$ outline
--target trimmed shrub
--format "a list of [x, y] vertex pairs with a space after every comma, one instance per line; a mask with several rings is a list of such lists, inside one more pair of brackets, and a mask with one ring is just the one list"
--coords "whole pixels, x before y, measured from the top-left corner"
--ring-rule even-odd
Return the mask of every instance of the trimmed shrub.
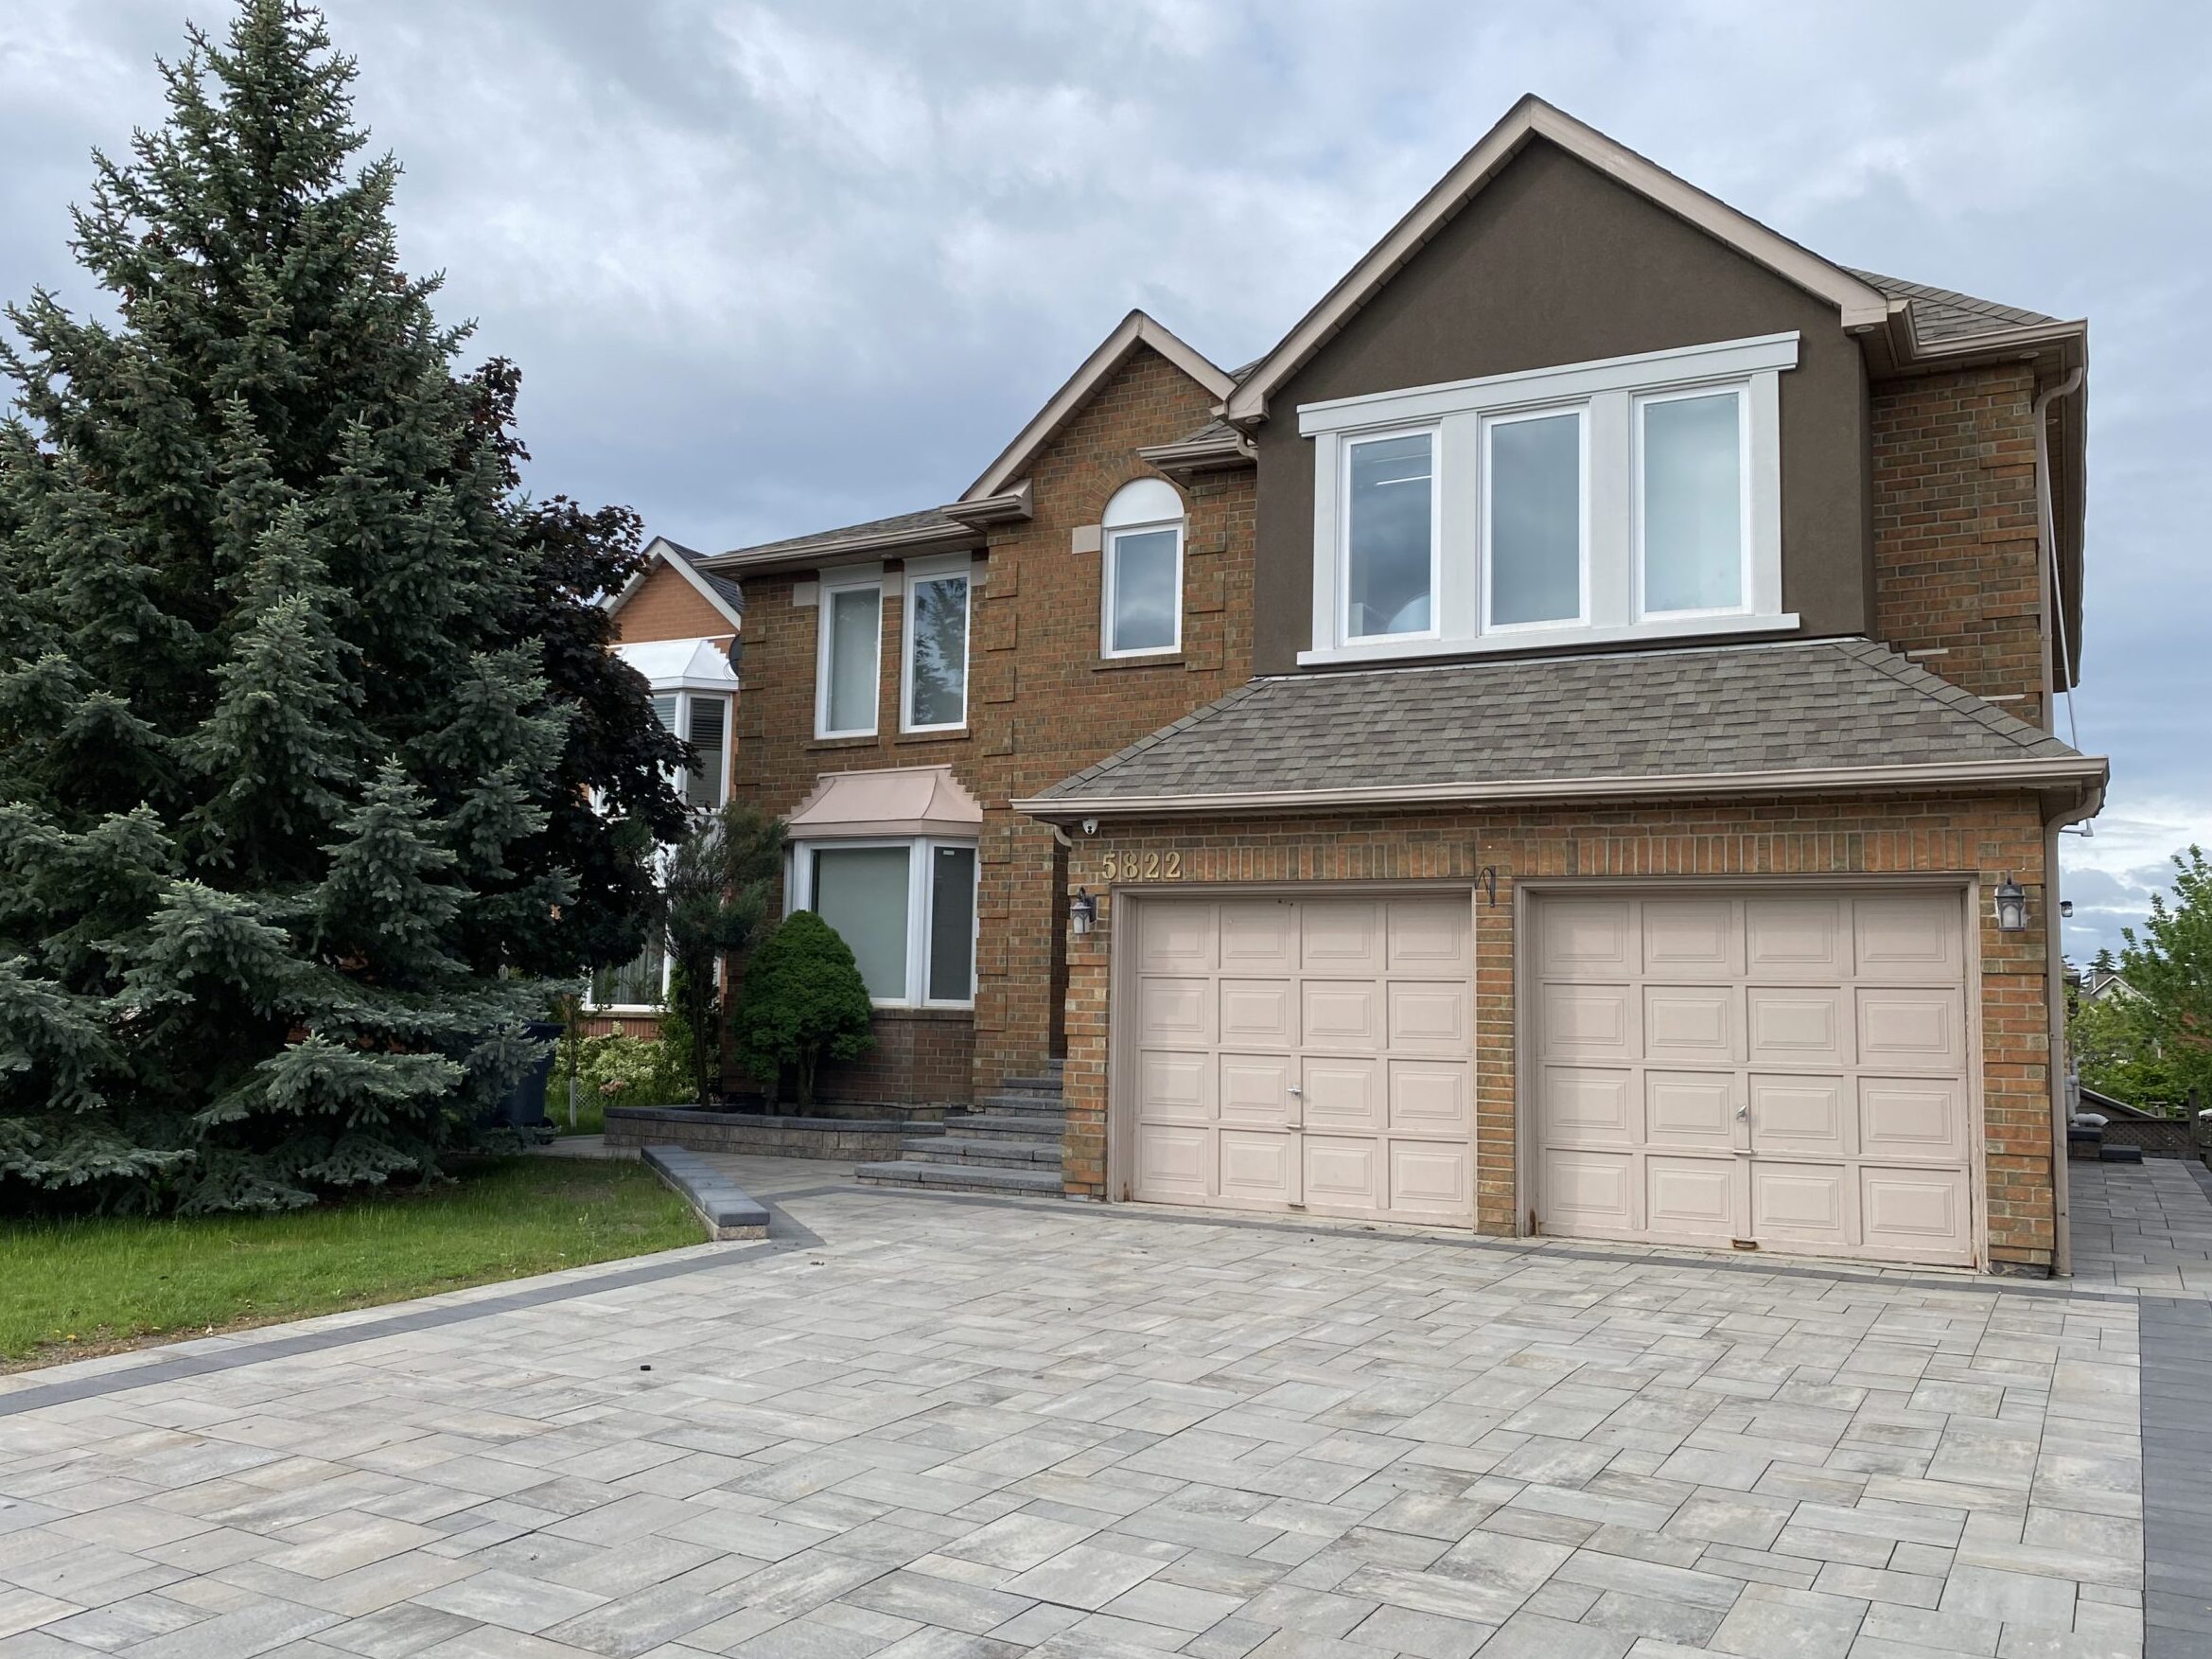
[[735, 1045], [744, 1064], [768, 1089], [771, 1110], [776, 1105], [783, 1068], [795, 1070], [800, 1111], [812, 1107], [820, 1061], [856, 1059], [873, 1048], [870, 998], [850, 946], [817, 913], [799, 909], [762, 943], [748, 963], [732, 1023]]

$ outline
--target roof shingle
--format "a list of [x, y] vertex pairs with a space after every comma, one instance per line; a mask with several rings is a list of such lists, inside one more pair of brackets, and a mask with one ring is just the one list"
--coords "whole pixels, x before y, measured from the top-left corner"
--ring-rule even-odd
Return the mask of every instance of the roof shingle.
[[1927, 765], [1975, 765], [2076, 757], [2067, 745], [1868, 640], [1851, 639], [1772, 645], [1727, 646], [1297, 675], [1257, 679], [1042, 793], [1039, 802], [1378, 790], [1607, 779], [1643, 779]]
[[1911, 301], [1915, 331], [1922, 341], [1933, 342], [1962, 339], [2059, 321], [2048, 315], [1874, 272], [1853, 269], [1852, 274], [1893, 298]]

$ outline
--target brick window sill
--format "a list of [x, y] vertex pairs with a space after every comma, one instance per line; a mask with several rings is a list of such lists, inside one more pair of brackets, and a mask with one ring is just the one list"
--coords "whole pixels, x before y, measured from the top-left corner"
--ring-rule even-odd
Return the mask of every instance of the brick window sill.
[[1187, 665], [1186, 656], [1180, 652], [1137, 657], [1102, 659], [1091, 664], [1093, 672], [1137, 670], [1151, 668], [1182, 668]]
[[974, 735], [971, 728], [964, 727], [959, 729], [947, 731], [900, 733], [894, 740], [895, 745], [900, 746], [967, 742]]

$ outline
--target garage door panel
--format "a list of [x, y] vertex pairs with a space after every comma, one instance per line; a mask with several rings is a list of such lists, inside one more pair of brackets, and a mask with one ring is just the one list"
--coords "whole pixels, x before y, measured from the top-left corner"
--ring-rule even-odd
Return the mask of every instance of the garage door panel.
[[1644, 1227], [1655, 1236], [1701, 1239], [1717, 1244], [1727, 1242], [1736, 1235], [1736, 1201], [1737, 1173], [1735, 1159], [1689, 1158], [1655, 1154], [1644, 1159], [1646, 1195]]
[[1195, 1052], [1146, 1050], [1137, 1054], [1141, 1094], [1140, 1112], [1145, 1119], [1201, 1122], [1210, 1121], [1214, 1115], [1213, 1064], [1209, 1056]]
[[1135, 1138], [1135, 1190], [1138, 1196], [1155, 1200], [1202, 1202], [1211, 1195], [1215, 1186], [1212, 1163], [1213, 1134], [1208, 1130], [1160, 1124], [1139, 1123]]
[[1148, 1047], [1187, 1046], [1210, 1047], [1216, 1039], [1213, 982], [1205, 979], [1147, 978], [1140, 981], [1138, 998], [1138, 1042]]
[[1640, 960], [1629, 900], [1583, 900], [1547, 899], [1539, 907], [1537, 924], [1537, 959], [1540, 976], [1553, 979], [1624, 979], [1637, 973]]
[[1645, 985], [1641, 994], [1645, 1056], [1655, 1063], [1685, 1065], [1728, 1064], [1736, 1060], [1739, 990], [1732, 986]]
[[1291, 980], [1222, 979], [1219, 983], [1219, 1037], [1224, 1045], [1264, 1045], [1289, 1048], [1296, 1045], [1295, 985]]
[[1223, 1128], [1219, 1135], [1219, 1176], [1220, 1196], [1243, 1203], [1279, 1207], [1301, 1202], [1296, 1138], [1290, 1134]]
[[1957, 1161], [1965, 1156], [1964, 1133], [1967, 1114], [1963, 1084], [1957, 1078], [1899, 1078], [1861, 1077], [1857, 1085], [1861, 1152], [1870, 1159], [1919, 1161]]
[[1303, 1116], [1309, 1130], [1361, 1130], [1378, 1133], [1385, 1125], [1383, 1061], [1376, 1057], [1307, 1057], [1303, 1063]]
[[1383, 1015], [1384, 985], [1375, 980], [1306, 980], [1301, 985], [1301, 1030], [1304, 1045], [1315, 1049], [1354, 1049], [1367, 1053], [1381, 1050], [1385, 1031]]
[[1529, 1081], [1537, 1221], [1543, 1232], [1635, 1240], [1747, 1241], [1778, 1250], [1948, 1263], [1974, 1260], [1975, 1214], [1966, 925], [1957, 892], [1862, 891], [1807, 883], [1803, 889], [1538, 899], [1528, 916]]
[[1547, 1143], [1564, 1145], [1632, 1145], [1643, 1138], [1636, 1100], [1638, 1075], [1633, 1069], [1554, 1066], [1543, 1068], [1540, 1104], [1541, 1133]]
[[1854, 1153], [1849, 1085], [1843, 1078], [1780, 1077], [1753, 1075], [1748, 1082], [1750, 1144], [1754, 1153], [1782, 1156], [1842, 1158]]
[[1639, 1058], [1635, 995], [1629, 986], [1606, 984], [1545, 984], [1538, 988], [1542, 1052], [1554, 1057], [1631, 1061]]
[[1206, 903], [1139, 907], [1137, 966], [1142, 973], [1184, 974], [1207, 972], [1216, 966], [1216, 907]]
[[1652, 1146], [1728, 1152], [1733, 1146], [1736, 1085], [1733, 1072], [1674, 1072], [1652, 1069], [1643, 1074], [1643, 1137]]
[[1887, 980], [1918, 980], [1955, 985], [1963, 974], [1963, 942], [1959, 901], [1956, 897], [1867, 896], [1854, 900], [1853, 916], [1858, 972], [1862, 977]]
[[1219, 1057], [1220, 1097], [1219, 1118], [1224, 1124], [1285, 1126], [1289, 1119], [1290, 1088], [1294, 1082], [1293, 1062], [1288, 1055], [1222, 1054]]
[[1956, 1070], [1964, 1060], [1963, 1006], [1957, 992], [1940, 988], [1920, 989], [1861, 988], [1856, 997], [1861, 1063], [1878, 1068]]
[[1752, 1065], [1786, 1065], [1841, 1067], [1848, 1063], [1846, 1046], [1850, 1024], [1848, 995], [1842, 987], [1754, 984], [1746, 988], [1747, 1041], [1747, 1058]]
[[1228, 900], [1219, 906], [1219, 965], [1223, 972], [1256, 975], [1293, 972], [1297, 966], [1296, 909], [1290, 902], [1273, 900]]
[[1968, 1181], [1965, 1171], [1865, 1167], [1858, 1172], [1866, 1251], [1900, 1260], [1971, 1262]]
[[1849, 1170], [1844, 1165], [1799, 1164], [1761, 1160], [1750, 1164], [1751, 1235], [1763, 1244], [1789, 1242], [1805, 1247], [1841, 1251], [1852, 1244], [1851, 1210], [1852, 1194]]
[[1554, 1234], [1591, 1233], [1617, 1236], [1632, 1232], [1641, 1225], [1634, 1204], [1637, 1155], [1580, 1150], [1553, 1152], [1543, 1162], [1543, 1229]]
[[1472, 1134], [1471, 1068], [1466, 1063], [1437, 1062], [1394, 1058], [1385, 1063], [1387, 1125], [1392, 1129], [1464, 1139]]
[[1758, 979], [1794, 978], [1844, 979], [1852, 974], [1845, 912], [1849, 900], [1833, 897], [1760, 897], [1745, 900], [1746, 972]]
[[1381, 902], [1371, 900], [1307, 901], [1299, 907], [1302, 940], [1302, 967], [1306, 972], [1334, 975], [1380, 974], [1386, 966]]
[[1734, 902], [1725, 899], [1644, 900], [1641, 909], [1642, 969], [1654, 978], [1732, 978], [1742, 970], [1742, 949]]
[[1388, 1145], [1388, 1207], [1395, 1212], [1465, 1224], [1473, 1217], [1473, 1159], [1471, 1146], [1464, 1142], [1392, 1140]]
[[1302, 1141], [1305, 1203], [1310, 1208], [1337, 1208], [1371, 1212], [1386, 1208], [1381, 1140], [1371, 1138], [1334, 1137], [1308, 1133]]
[[1471, 928], [1467, 902], [1464, 899], [1393, 900], [1385, 907], [1387, 970], [1395, 974], [1433, 974], [1443, 977], [1464, 977], [1471, 957]]
[[1386, 987], [1386, 1006], [1391, 1050], [1466, 1052], [1471, 1042], [1466, 981], [1392, 980]]

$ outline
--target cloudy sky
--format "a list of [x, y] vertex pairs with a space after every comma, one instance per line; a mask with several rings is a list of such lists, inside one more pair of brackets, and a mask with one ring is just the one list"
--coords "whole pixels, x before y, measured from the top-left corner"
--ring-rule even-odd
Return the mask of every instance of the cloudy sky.
[[[1025, 5], [700, 0], [335, 0], [333, 32], [360, 61], [359, 115], [406, 166], [398, 220], [410, 266], [446, 272], [445, 314], [478, 319], [477, 349], [519, 361], [535, 489], [636, 504], [652, 529], [713, 549], [937, 503], [959, 492], [1125, 309], [1142, 305], [1221, 363], [1257, 356], [1521, 93], [1531, 89], [1833, 258], [2092, 322], [2089, 578], [2081, 745], [2114, 758], [2115, 785], [2094, 840], [2067, 839], [2078, 960], [2137, 916], [2173, 849], [2212, 836], [2212, 8], [2199, 4], [1739, 3], [1504, 5], [1474, 0], [1040, 0]], [[162, 113], [152, 58], [177, 51], [185, 17], [220, 25], [220, 0], [51, 0], [0, 10], [0, 295], [18, 299], [40, 282], [86, 299], [63, 244], [95, 144], [114, 150]]]

